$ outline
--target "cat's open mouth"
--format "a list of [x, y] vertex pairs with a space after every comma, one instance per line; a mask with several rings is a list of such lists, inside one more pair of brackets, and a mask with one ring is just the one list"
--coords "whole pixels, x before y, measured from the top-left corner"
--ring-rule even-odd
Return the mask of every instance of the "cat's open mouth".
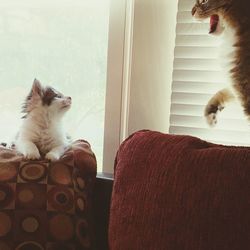
[[219, 16], [217, 15], [212, 15], [210, 18], [210, 28], [209, 32], [210, 34], [214, 33], [217, 29], [219, 22]]

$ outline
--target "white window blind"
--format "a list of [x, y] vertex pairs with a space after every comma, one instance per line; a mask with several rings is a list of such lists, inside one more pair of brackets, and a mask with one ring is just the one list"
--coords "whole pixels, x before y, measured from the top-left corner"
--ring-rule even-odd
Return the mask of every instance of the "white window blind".
[[207, 124], [203, 114], [205, 106], [212, 95], [227, 85], [226, 75], [223, 72], [219, 60], [219, 46], [221, 42], [221, 37], [212, 36], [208, 34], [209, 26], [209, 19], [205, 22], [198, 22], [194, 20], [191, 14], [191, 10], [195, 0], [179, 0], [176, 33], [176, 42], [173, 75], [170, 126], [170, 133], [175, 134], [186, 134], [199, 137], [202, 139], [221, 144], [229, 145], [250, 146], [250, 125], [243, 113], [241, 106], [236, 102], [228, 105], [218, 116], [218, 123], [214, 128], [210, 128]]

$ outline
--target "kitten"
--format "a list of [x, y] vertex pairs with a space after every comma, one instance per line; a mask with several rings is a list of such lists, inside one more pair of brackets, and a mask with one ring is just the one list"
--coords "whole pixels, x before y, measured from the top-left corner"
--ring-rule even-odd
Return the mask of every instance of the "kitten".
[[228, 55], [227, 63], [229, 75], [230, 87], [223, 89], [218, 92], [211, 98], [206, 106], [204, 114], [209, 125], [214, 126], [217, 122], [217, 112], [222, 110], [228, 102], [232, 101], [235, 97], [238, 98], [249, 121], [250, 119], [250, 4], [249, 0], [197, 0], [192, 10], [192, 15], [197, 19], [202, 20], [210, 17], [210, 27], [209, 34], [219, 35], [223, 33], [226, 44], [222, 45], [223, 49], [227, 49], [227, 57]]
[[61, 127], [62, 119], [64, 115], [69, 109], [71, 105], [71, 97], [66, 97], [51, 87], [43, 87], [39, 81], [35, 79], [30, 93], [27, 97], [23, 107], [23, 111], [25, 114], [23, 118], [23, 122], [15, 142], [15, 146], [18, 151], [23, 154], [25, 158], [32, 160], [39, 159], [43, 156], [50, 161], [57, 161], [62, 155], [69, 144], [69, 142]]

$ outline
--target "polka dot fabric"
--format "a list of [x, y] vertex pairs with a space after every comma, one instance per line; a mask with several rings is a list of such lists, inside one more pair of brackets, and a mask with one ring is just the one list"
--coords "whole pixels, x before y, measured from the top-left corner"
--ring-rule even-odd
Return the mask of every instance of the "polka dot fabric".
[[71, 148], [65, 152], [64, 156], [58, 162], [49, 162], [44, 160], [34, 161], [25, 161], [22, 156], [17, 154], [14, 150], [10, 150], [5, 148], [0, 148], [0, 250], [74, 250], [93, 249], [92, 225], [91, 210], [91, 194], [96, 175], [96, 161], [95, 156], [91, 150], [90, 146], [86, 141], [78, 140], [72, 144]]

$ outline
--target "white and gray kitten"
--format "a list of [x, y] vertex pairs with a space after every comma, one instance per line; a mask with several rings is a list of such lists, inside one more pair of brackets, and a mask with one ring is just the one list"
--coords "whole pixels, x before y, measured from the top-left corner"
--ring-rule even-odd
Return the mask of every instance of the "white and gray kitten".
[[30, 93], [27, 97], [23, 107], [23, 111], [25, 114], [21, 127], [15, 142], [15, 146], [18, 151], [23, 154], [25, 158], [33, 160], [38, 159], [42, 156], [51, 161], [56, 161], [62, 156], [69, 144], [69, 141], [62, 128], [62, 119], [64, 115], [69, 109], [71, 106], [71, 97], [67, 97], [50, 87], [43, 87], [39, 81], [35, 79]]

